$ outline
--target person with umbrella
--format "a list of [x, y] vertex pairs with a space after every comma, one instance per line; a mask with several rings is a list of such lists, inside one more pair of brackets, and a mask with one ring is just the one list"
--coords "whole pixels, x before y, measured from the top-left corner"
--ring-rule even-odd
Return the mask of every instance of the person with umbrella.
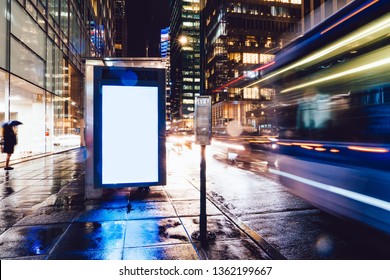
[[17, 121], [11, 121], [7, 122], [2, 125], [3, 129], [3, 153], [7, 153], [6, 160], [4, 170], [13, 170], [14, 168], [9, 166], [9, 164], [11, 156], [14, 152], [14, 148], [17, 143], [17, 138], [13, 128], [15, 126], [22, 124], [21, 122]]

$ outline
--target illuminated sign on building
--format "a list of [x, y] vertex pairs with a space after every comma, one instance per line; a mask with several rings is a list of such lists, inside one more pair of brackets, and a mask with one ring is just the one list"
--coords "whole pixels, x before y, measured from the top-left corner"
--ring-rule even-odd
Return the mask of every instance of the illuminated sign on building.
[[170, 32], [170, 28], [168, 26], [167, 28], [161, 29], [161, 34], [160, 47], [161, 57], [165, 58], [168, 57], [170, 45], [170, 35], [169, 37]]

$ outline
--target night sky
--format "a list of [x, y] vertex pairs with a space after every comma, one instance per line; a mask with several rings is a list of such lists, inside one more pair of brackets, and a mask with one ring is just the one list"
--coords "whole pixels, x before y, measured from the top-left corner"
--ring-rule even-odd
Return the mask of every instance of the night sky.
[[127, 13], [128, 19], [128, 57], [146, 57], [146, 44], [149, 43], [149, 57], [159, 57], [160, 30], [165, 27], [169, 26], [169, 0], [126, 0]]

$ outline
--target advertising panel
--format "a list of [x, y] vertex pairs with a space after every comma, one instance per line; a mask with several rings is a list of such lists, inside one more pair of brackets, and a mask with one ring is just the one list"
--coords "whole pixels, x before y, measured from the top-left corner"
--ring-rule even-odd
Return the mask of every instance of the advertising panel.
[[100, 188], [113, 187], [120, 187], [164, 185], [166, 180], [165, 137], [165, 71], [160, 69], [134, 69], [111, 67], [95, 67], [95, 81], [94, 112], [94, 129], [95, 185]]

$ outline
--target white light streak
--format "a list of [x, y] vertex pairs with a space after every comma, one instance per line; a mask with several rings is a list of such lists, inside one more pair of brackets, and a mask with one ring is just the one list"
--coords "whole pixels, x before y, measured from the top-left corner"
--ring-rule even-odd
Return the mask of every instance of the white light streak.
[[[355, 34], [337, 42], [337, 43], [333, 44], [326, 48], [321, 51], [315, 53], [293, 64], [267, 76], [243, 88], [251, 87], [257, 84], [267, 80], [271, 78], [284, 73], [290, 70], [309, 63], [314, 61], [327, 55], [350, 44], [352, 48], [352, 43], [354, 43], [369, 36], [373, 41], [374, 37], [373, 38], [374, 34], [382, 31], [386, 32], [390, 25], [390, 14], [383, 19], [377, 22], [377, 23], [365, 28]], [[337, 53], [332, 54], [337, 56]], [[381, 33], [377, 37], [383, 34]]]
[[373, 206], [380, 208], [387, 211], [390, 211], [390, 203], [386, 201], [362, 194], [337, 187], [331, 185], [325, 184], [305, 178], [289, 173], [282, 171], [273, 169], [269, 169], [270, 172], [278, 175], [283, 176], [296, 181], [312, 186], [316, 188], [324, 190], [331, 193], [337, 194], [341, 196]]
[[315, 80], [292, 87], [281, 91], [281, 93], [285, 93], [289, 92], [306, 87], [324, 82], [342, 77], [348, 75], [368, 70], [385, 65], [390, 63], [390, 58], [386, 58], [375, 62], [351, 69], [338, 73], [331, 75]]

